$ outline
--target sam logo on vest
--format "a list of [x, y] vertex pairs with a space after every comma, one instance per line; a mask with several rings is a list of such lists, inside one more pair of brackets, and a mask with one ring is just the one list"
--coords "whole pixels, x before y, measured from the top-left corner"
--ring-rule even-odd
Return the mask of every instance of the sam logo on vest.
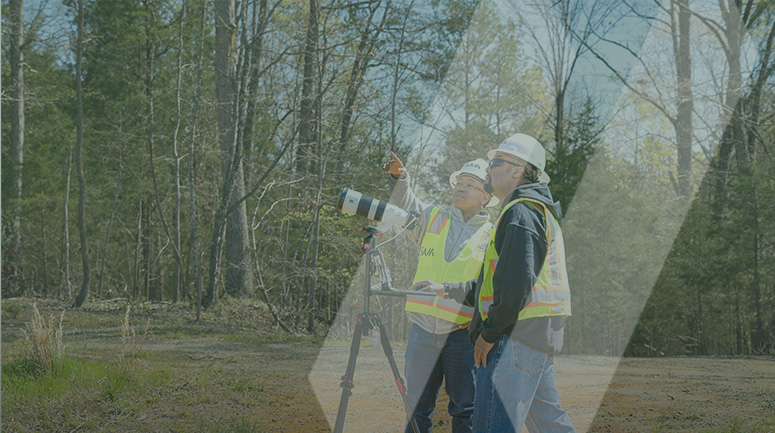
[[435, 256], [435, 249], [433, 248], [421, 247], [419, 254], [421, 256], [431, 256], [431, 257]]

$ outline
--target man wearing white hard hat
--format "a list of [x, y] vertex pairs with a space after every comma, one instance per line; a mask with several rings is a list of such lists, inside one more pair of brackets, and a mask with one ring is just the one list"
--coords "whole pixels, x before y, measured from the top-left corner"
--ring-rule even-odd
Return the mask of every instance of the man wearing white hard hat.
[[485, 253], [485, 265], [477, 280], [458, 284], [423, 282], [417, 286], [477, 307], [468, 334], [475, 346], [476, 380], [476, 404], [473, 419], [473, 432], [520, 432], [524, 424], [530, 432], [575, 432], [572, 422], [561, 406], [555, 382], [553, 356], [562, 349], [564, 318], [570, 315], [571, 308], [562, 232], [559, 225], [560, 205], [553, 200], [547, 184], [550, 179], [545, 170], [546, 161], [545, 150], [535, 138], [524, 134], [515, 134], [502, 142], [497, 148], [488, 152], [487, 187], [504, 204]]
[[[469, 341], [467, 329], [474, 315], [474, 308], [444, 297], [408, 296], [405, 309], [412, 325], [405, 355], [405, 371], [408, 401], [421, 432], [430, 432], [433, 426], [432, 418], [442, 381], [450, 400], [448, 410], [452, 418], [452, 432], [471, 432], [475, 393], [474, 384], [475, 369], [473, 347]], [[393, 156], [393, 160], [383, 166], [393, 187], [391, 202], [407, 211], [414, 211], [420, 214], [413, 233], [420, 241], [420, 252], [414, 282], [429, 279], [444, 281], [462, 281], [476, 278], [481, 269], [492, 224], [484, 207], [497, 204], [497, 200], [484, 190], [487, 164], [483, 159], [472, 160], [450, 175], [452, 207], [448, 209], [422, 203], [409, 186], [410, 177], [397, 157]], [[407, 432], [412, 432], [412, 425], [406, 424]]]

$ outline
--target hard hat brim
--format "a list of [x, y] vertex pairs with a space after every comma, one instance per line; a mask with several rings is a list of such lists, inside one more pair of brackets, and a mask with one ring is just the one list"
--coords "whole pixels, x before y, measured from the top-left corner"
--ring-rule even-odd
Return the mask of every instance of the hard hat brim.
[[449, 180], [450, 186], [454, 188], [454, 187], [457, 182], [457, 178], [461, 175], [463, 175], [471, 177], [478, 180], [483, 183], [487, 182], [486, 181], [485, 179], [482, 179], [475, 175], [471, 173], [466, 172], [462, 172], [462, 170], [459, 170], [454, 172], [450, 175]]

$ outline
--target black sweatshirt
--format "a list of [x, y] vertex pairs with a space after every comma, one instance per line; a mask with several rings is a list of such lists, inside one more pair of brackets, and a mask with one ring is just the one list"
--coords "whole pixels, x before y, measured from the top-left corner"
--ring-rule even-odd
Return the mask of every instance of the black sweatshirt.
[[[494, 298], [486, 320], [482, 321], [476, 301], [482, 282], [482, 272], [477, 280], [450, 285], [449, 295], [457, 301], [477, 308], [468, 333], [472, 343], [481, 335], [485, 341], [493, 343], [498, 337], [505, 334], [545, 353], [559, 353], [563, 343], [563, 317], [543, 317], [527, 319], [518, 322], [519, 313], [524, 307], [543, 266], [547, 252], [546, 221], [540, 209], [532, 203], [521, 202], [514, 205], [500, 217], [494, 241], [499, 257], [493, 280]], [[535, 183], [520, 186], [510, 193], [504, 202], [504, 206], [513, 200], [524, 197], [544, 203], [559, 219], [561, 212], [559, 202], [555, 203], [546, 183]]]

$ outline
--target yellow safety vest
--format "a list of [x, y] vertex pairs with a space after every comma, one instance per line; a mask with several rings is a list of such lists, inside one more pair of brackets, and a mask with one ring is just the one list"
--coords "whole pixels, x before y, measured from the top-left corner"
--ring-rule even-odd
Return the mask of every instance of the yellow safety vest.
[[[471, 280], [477, 278], [482, 267], [489, 232], [493, 225], [488, 222], [482, 225], [468, 240], [465, 247], [457, 257], [450, 262], [446, 261], [444, 257], [447, 236], [451, 222], [448, 213], [441, 213], [439, 208], [435, 207], [431, 212], [421, 245], [417, 269], [413, 283], [426, 279], [438, 282], [459, 282]], [[425, 314], [458, 324], [467, 324], [473, 317], [474, 309], [463, 305], [453, 300], [439, 297], [419, 296], [408, 296], [404, 311]]]
[[[542, 210], [547, 222], [546, 234], [548, 242], [548, 249], [544, 264], [528, 298], [527, 304], [519, 314], [519, 320], [530, 318], [552, 316], [571, 316], [570, 291], [567, 276], [563, 236], [558, 221], [542, 202], [526, 198], [519, 198], [508, 203], [501, 212], [501, 216], [512, 206], [519, 202], [529, 202], [534, 204]], [[478, 300], [480, 313], [482, 320], [486, 319], [494, 298], [493, 279], [498, 260], [498, 254], [494, 246], [495, 232], [495, 227], [491, 233], [485, 256], [485, 262], [483, 280]]]

